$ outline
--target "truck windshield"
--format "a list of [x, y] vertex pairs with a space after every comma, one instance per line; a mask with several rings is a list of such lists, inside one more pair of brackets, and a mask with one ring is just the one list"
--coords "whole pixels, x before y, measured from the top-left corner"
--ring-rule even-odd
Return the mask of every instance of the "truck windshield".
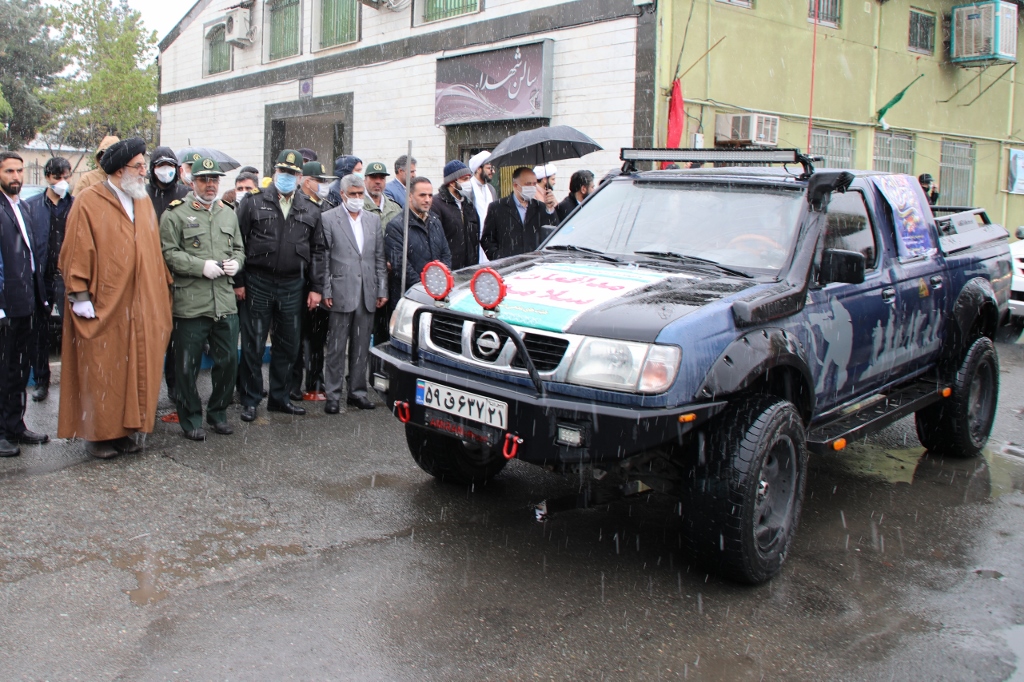
[[803, 195], [798, 191], [749, 186], [667, 183], [635, 183], [618, 181], [601, 190], [551, 237], [545, 246], [572, 246], [616, 254], [672, 254], [709, 260], [746, 271], [778, 272], [787, 261], [798, 225]]

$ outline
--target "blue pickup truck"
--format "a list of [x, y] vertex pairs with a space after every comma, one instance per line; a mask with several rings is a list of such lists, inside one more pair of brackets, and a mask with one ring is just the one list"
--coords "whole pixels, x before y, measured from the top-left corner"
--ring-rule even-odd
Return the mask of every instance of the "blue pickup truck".
[[[979, 209], [935, 218], [915, 178], [879, 172], [815, 170], [811, 159], [794, 150], [622, 150], [622, 172], [605, 183], [553, 232], [538, 251], [453, 273], [436, 263], [424, 269], [423, 282], [407, 291], [392, 317], [391, 342], [373, 348], [373, 384], [405, 426], [411, 456], [430, 475], [463, 483], [481, 483], [496, 475], [512, 457], [559, 472], [582, 472], [627, 494], [650, 491], [679, 496], [690, 553], [721, 574], [752, 584], [768, 580], [780, 570], [798, 526], [810, 452], [839, 456], [847, 444], [912, 413], [922, 445], [945, 456], [972, 457], [982, 452], [994, 420], [999, 386], [998, 358], [992, 339], [1008, 317], [1011, 271], [1006, 232]], [[707, 164], [699, 169], [637, 171], [638, 164], [668, 160]]]

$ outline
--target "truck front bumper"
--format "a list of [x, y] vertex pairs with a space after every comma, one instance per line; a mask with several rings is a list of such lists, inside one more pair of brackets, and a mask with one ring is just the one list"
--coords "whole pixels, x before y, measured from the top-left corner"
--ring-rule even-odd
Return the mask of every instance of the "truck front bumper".
[[[576, 463], [614, 461], [668, 443], [679, 443], [687, 432], [705, 422], [725, 408], [726, 402], [703, 402], [668, 408], [653, 409], [588, 402], [563, 396], [543, 395], [534, 390], [420, 360], [413, 364], [411, 355], [385, 343], [372, 349], [371, 365], [374, 387], [392, 411], [401, 421], [464, 440], [502, 449], [506, 457], [514, 457], [534, 464], [555, 466]], [[498, 429], [417, 403], [417, 384], [420, 379], [508, 404], [506, 428]]]

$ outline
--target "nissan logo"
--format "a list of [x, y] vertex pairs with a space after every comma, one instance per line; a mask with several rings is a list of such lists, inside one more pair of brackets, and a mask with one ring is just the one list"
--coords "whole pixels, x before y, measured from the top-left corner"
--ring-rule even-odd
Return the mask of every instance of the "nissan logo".
[[481, 356], [486, 359], [491, 359], [498, 354], [501, 348], [501, 342], [498, 334], [493, 331], [485, 331], [478, 336], [476, 342], [477, 349]]

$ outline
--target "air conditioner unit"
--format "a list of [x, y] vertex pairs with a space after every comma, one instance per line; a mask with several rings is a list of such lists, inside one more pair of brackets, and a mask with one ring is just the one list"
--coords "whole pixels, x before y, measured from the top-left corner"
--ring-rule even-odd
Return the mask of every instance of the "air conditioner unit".
[[253, 32], [251, 22], [251, 9], [243, 7], [239, 7], [231, 10], [227, 13], [225, 20], [225, 41], [244, 48], [253, 45]]
[[968, 66], [981, 64], [1016, 63], [1017, 39], [1017, 6], [1013, 3], [1000, 0], [988, 0], [967, 5], [953, 6], [951, 14], [951, 30], [950, 53], [951, 61]]
[[777, 146], [778, 140], [779, 117], [762, 114], [716, 114], [715, 145], [744, 145]]

